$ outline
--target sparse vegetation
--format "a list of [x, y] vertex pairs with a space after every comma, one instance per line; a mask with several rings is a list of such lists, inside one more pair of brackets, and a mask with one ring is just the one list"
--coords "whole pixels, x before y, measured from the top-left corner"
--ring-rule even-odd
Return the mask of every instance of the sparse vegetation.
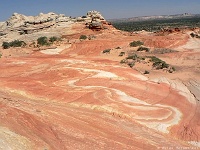
[[145, 47], [140, 47], [136, 50], [138, 51], [142, 51], [149, 52], [151, 50], [149, 48]]
[[[157, 69], [155, 70], [161, 69], [165, 69], [163, 68], [167, 69], [167, 71], [171, 73], [175, 71], [175, 69], [176, 68], [172, 67], [164, 61], [154, 56], [139, 56], [136, 54], [132, 54], [130, 55], [124, 59], [119, 62], [122, 64], [126, 64], [132, 68], [135, 64], [136, 62], [140, 63], [144, 63], [145, 64], [151, 62], [152, 62], [152, 68]], [[150, 74], [148, 73], [150, 72], [145, 70], [144, 74]]]
[[119, 62], [122, 64], [126, 63], [128, 61], [125, 59], [123, 59]]
[[135, 47], [143, 45], [144, 43], [140, 41], [134, 41], [129, 44], [131, 47]]
[[40, 36], [37, 40], [37, 44], [40, 46], [48, 46], [52, 44], [57, 41], [61, 41], [61, 38], [54, 36], [53, 36], [49, 38], [48, 38], [45, 36], [41, 37]]
[[23, 41], [17, 40], [15, 40], [9, 43], [10, 45], [10, 47], [22, 47], [26, 46], [26, 43]]
[[149, 74], [150, 72], [146, 70], [145, 70], [144, 74]]
[[192, 33], [189, 35], [193, 38], [196, 36], [194, 35], [196, 34]]
[[193, 33], [192, 33], [189, 35], [193, 38], [200, 38], [200, 35]]
[[153, 52], [152, 53], [156, 54], [160, 54], [171, 53], [178, 52], [178, 51], [166, 48], [155, 48]]
[[104, 52], [102, 53], [110, 53], [111, 49], [106, 49], [102, 51]]
[[3, 42], [2, 45], [3, 49], [7, 49], [11, 47], [22, 47], [26, 46], [26, 43], [23, 41], [17, 40], [13, 40], [15, 41], [7, 42]]
[[161, 69], [170, 67], [169, 66], [169, 64], [168, 64], [164, 61], [154, 56], [149, 56], [149, 57], [153, 63], [153, 67], [156, 69]]
[[131, 61], [133, 62], [129, 62], [128, 65], [132, 68], [135, 64], [135, 62]]
[[9, 42], [3, 42], [2, 47], [4, 48], [2, 49], [6, 49], [10, 48], [10, 46]]
[[119, 56], [124, 56], [125, 54], [125, 52], [120, 52]]
[[85, 35], [81, 35], [79, 39], [82, 40], [86, 40], [87, 38], [87, 36]]
[[114, 49], [121, 49], [121, 47], [117, 47]]
[[132, 32], [137, 31], [141, 31], [143, 30], [153, 32], [160, 31], [161, 29], [168, 28], [179, 28], [186, 27], [191, 28], [200, 27], [199, 17], [194, 17], [190, 18], [185, 18], [167, 19], [160, 19], [141, 21], [126, 21], [114, 22], [113, 20], [112, 24], [114, 27], [120, 30]]
[[7, 35], [5, 33], [1, 33], [0, 31], [0, 36], [2, 36]]
[[127, 57], [125, 58], [128, 59], [137, 60], [139, 57], [138, 58], [137, 54], [132, 54], [134, 55], [130, 55]]
[[57, 41], [61, 41], [61, 39], [55, 36], [49, 38], [49, 42], [53, 43]]
[[37, 40], [37, 44], [41, 46], [50, 45], [50, 44], [47, 37], [45, 36], [41, 37], [40, 36]]

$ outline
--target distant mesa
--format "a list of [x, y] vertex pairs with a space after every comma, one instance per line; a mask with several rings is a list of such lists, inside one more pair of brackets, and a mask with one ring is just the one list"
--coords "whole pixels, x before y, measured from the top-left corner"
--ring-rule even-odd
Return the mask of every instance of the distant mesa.
[[196, 14], [184, 13], [184, 14], [168, 15], [161, 15], [145, 16], [133, 17], [129, 18], [113, 19], [109, 19], [109, 21], [114, 22], [128, 21], [126, 22], [130, 21], [142, 21], [155, 20], [159, 20], [172, 19], [185, 18], [196, 17], [200, 17], [200, 14]]

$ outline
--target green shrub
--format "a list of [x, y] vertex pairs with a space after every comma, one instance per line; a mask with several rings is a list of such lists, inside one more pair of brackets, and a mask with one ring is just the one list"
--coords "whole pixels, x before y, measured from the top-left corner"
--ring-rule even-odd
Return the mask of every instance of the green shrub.
[[126, 61], [128, 60], [124, 59], [119, 62], [122, 64], [128, 62]]
[[2, 49], [6, 49], [10, 48], [10, 43], [8, 42], [3, 42], [2, 47], [4, 48]]
[[196, 34], [192, 33], [189, 35], [193, 38], [196, 36], [194, 35]]
[[165, 48], [155, 48], [153, 52], [152, 53], [159, 54], [172, 53], [177, 52], [179, 51], [171, 49]]
[[126, 59], [131, 59], [135, 60], [139, 57], [135, 54], [133, 55], [129, 55], [131, 56], [126, 57]]
[[111, 49], [106, 49], [102, 51], [104, 52], [102, 53], [110, 53]]
[[175, 67], [172, 67], [172, 70], [175, 71], [176, 71]]
[[45, 37], [40, 37], [37, 39], [37, 43], [42, 46], [47, 45], [49, 45], [48, 38], [44, 36]]
[[59, 38], [54, 36], [49, 38], [49, 42], [54, 43], [55, 41], [59, 41]]
[[146, 70], [145, 70], [144, 74], [149, 74], [150, 72]]
[[4, 48], [2, 49], [7, 49], [11, 47], [21, 47], [26, 46], [26, 43], [23, 41], [15, 40], [11, 42], [3, 42], [2, 47]]
[[79, 39], [86, 40], [87, 38], [87, 36], [85, 35], [81, 35]]
[[168, 64], [164, 61], [154, 56], [150, 56], [148, 57], [152, 59], [151, 60], [153, 63], [153, 67], [157, 68], [155, 69], [161, 69], [170, 67], [169, 66], [169, 64]]
[[134, 62], [130, 62], [130, 63], [127, 64], [132, 68], [135, 64]]
[[131, 47], [135, 47], [143, 45], [144, 43], [140, 41], [134, 41], [129, 44]]
[[125, 54], [125, 52], [120, 52], [119, 56], [124, 56]]
[[139, 51], [144, 51], [149, 52], [151, 50], [149, 48], [145, 47], [140, 47], [136, 50]]
[[26, 45], [27, 44], [23, 41], [15, 40], [9, 43], [10, 45], [10, 47], [21, 47]]
[[117, 47], [114, 49], [121, 49], [121, 47]]

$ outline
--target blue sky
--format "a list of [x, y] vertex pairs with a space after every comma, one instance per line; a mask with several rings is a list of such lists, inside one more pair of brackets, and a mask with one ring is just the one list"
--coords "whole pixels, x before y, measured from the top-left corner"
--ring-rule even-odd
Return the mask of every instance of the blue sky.
[[61, 13], [73, 17], [85, 15], [89, 10], [96, 10], [101, 12], [106, 19], [119, 18], [123, 18], [140, 16], [159, 15], [163, 15], [178, 14], [185, 13], [200, 14], [200, 0], [1, 0], [0, 9], [0, 21], [7, 20], [14, 12], [21, 13], [27, 15], [37, 15], [41, 12], [45, 13], [50, 12]]

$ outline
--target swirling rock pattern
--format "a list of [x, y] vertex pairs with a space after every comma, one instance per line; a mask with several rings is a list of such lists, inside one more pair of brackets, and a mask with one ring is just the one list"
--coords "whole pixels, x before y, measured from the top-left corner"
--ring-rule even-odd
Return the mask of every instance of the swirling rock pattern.
[[4, 73], [0, 75], [1, 99], [0, 98], [1, 115], [0, 119], [1, 125], [0, 135], [1, 139], [1, 149], [11, 148], [23, 149], [108, 149], [155, 149], [164, 145], [169, 147], [189, 145], [183, 143], [176, 139], [165, 135], [167, 133], [173, 137], [179, 137], [184, 140], [198, 141], [199, 127], [194, 121], [198, 121], [197, 105], [194, 99], [190, 101], [180, 92], [185, 92], [171, 84], [178, 85], [171, 81], [167, 83], [163, 81], [150, 81], [144, 79], [133, 75], [139, 73], [129, 68], [123, 67], [115, 63], [107, 64], [99, 61], [97, 62], [91, 60], [57, 57], [50, 58], [46, 56], [15, 59], [6, 59], [1, 63], [0, 68]]
[[[179, 79], [173, 80], [159, 76], [154, 79], [150, 79], [135, 70], [126, 66], [121, 65], [117, 59], [113, 60], [108, 56], [100, 54], [103, 49], [109, 47], [123, 46], [130, 42], [133, 38], [122, 34], [118, 31], [109, 29], [96, 35], [98, 36], [95, 40], [77, 41], [73, 42], [62, 51], [55, 49], [56, 52], [50, 54], [42, 52], [33, 52], [30, 56], [4, 58], [0, 59], [0, 149], [18, 149], [40, 150], [42, 149], [51, 150], [84, 149], [88, 150], [109, 149], [151, 150], [160, 149], [198, 149], [200, 145], [199, 143], [200, 125], [199, 120], [200, 114], [199, 101], [199, 82], [194, 79], [187, 82], [183, 82]], [[79, 28], [79, 32], [76, 36], [87, 32], [95, 34], [91, 30], [87, 29]], [[119, 35], [123, 37], [124, 41], [119, 38]], [[108, 39], [112, 34], [113, 38]], [[77, 25], [72, 27], [77, 29]], [[143, 34], [140, 38], [144, 38]]]

